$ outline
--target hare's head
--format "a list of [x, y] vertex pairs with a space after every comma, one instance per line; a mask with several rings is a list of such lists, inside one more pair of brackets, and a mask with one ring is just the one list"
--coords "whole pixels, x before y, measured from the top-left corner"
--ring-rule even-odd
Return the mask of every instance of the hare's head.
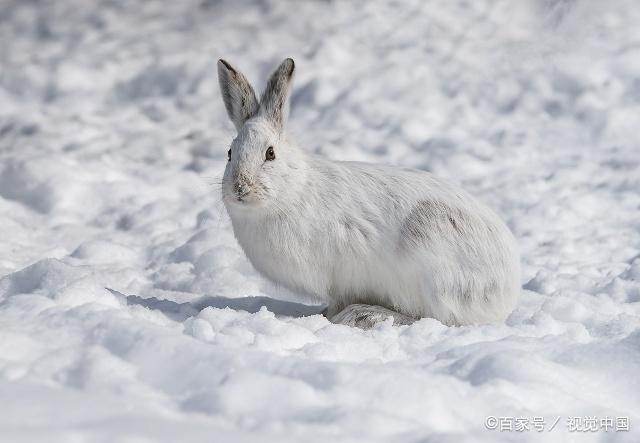
[[289, 58], [283, 61], [272, 75], [259, 102], [252, 87], [243, 74], [224, 60], [218, 60], [218, 77], [224, 103], [229, 116], [237, 130], [237, 135], [231, 144], [228, 154], [228, 160], [223, 179], [223, 199], [228, 205], [250, 207], [266, 206], [291, 186], [292, 176], [299, 174], [299, 153], [296, 148], [288, 143], [284, 132], [288, 111], [288, 97], [295, 66], [293, 60]]

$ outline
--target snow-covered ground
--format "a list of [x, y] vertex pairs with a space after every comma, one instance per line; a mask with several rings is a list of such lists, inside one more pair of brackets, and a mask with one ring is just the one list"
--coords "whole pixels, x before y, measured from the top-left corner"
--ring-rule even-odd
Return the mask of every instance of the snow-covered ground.
[[[399, 2], [316, 1], [286, 2], [72, 0], [46, 1], [0, 0], [0, 441], [111, 442], [351, 441], [355, 442], [640, 441], [640, 9], [634, 0], [411, 1]], [[299, 144], [333, 159], [368, 161], [423, 168], [457, 181], [495, 209], [509, 223], [522, 249], [524, 295], [506, 324], [454, 328], [428, 318], [403, 328], [384, 323], [369, 332], [329, 323], [309, 301], [278, 288], [258, 276], [237, 246], [218, 191], [234, 129], [225, 114], [216, 79], [216, 59], [224, 57], [241, 68], [260, 89], [270, 71], [287, 55], [297, 61], [290, 127]], [[525, 418], [530, 430], [499, 431], [507, 417]], [[577, 416], [588, 428], [596, 417], [598, 431], [570, 432]], [[540, 416], [545, 421], [542, 433], [533, 426]]]

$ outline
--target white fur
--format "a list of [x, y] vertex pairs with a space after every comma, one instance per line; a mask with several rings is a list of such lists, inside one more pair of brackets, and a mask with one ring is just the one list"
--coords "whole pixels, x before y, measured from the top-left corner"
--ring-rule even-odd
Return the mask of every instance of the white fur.
[[[231, 160], [227, 165], [223, 180], [223, 200], [232, 222], [235, 236], [254, 267], [269, 279], [292, 290], [316, 297], [329, 305], [329, 317], [351, 304], [381, 305], [413, 318], [433, 317], [446, 324], [457, 325], [502, 321], [512, 310], [520, 291], [520, 265], [515, 241], [509, 230], [494, 212], [455, 185], [423, 171], [352, 162], [333, 162], [310, 154], [297, 147], [271, 119], [268, 113], [259, 111], [247, 117], [231, 147]], [[286, 105], [286, 96], [271, 97], [266, 90], [258, 107], [263, 110], [265, 100]], [[274, 147], [276, 158], [272, 162], [264, 159], [268, 146]], [[293, 71], [293, 61], [284, 61], [290, 64], [289, 87]], [[282, 75], [284, 62], [274, 75]], [[288, 89], [273, 94], [288, 94]]]

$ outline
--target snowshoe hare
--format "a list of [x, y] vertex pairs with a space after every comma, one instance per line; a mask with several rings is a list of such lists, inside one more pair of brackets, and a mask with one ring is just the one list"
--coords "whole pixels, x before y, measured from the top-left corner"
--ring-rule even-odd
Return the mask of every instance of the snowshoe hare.
[[293, 59], [285, 59], [272, 75], [259, 101], [244, 75], [223, 59], [218, 62], [219, 82], [226, 110], [237, 130], [237, 136], [231, 144], [222, 185], [223, 200], [231, 220], [235, 236], [254, 267], [272, 281], [294, 291], [314, 296], [328, 304], [326, 314], [331, 321], [367, 328], [392, 315], [396, 324], [406, 324], [422, 317], [432, 317], [448, 325], [462, 325], [501, 321], [511, 312], [520, 292], [520, 266], [516, 243], [510, 231], [494, 212], [459, 188], [425, 171], [354, 162], [334, 162], [313, 155], [299, 148], [286, 134], [288, 102], [295, 67]]

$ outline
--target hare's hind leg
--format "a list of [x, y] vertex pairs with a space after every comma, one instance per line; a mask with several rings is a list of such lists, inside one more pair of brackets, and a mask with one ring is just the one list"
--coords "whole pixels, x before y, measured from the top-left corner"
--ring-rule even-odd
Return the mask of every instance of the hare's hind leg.
[[385, 320], [390, 317], [393, 317], [393, 325], [407, 325], [413, 323], [415, 319], [406, 315], [391, 310], [381, 306], [362, 304], [351, 304], [338, 313], [330, 317], [330, 321], [334, 323], [342, 324], [363, 329], [371, 329], [375, 324]]

